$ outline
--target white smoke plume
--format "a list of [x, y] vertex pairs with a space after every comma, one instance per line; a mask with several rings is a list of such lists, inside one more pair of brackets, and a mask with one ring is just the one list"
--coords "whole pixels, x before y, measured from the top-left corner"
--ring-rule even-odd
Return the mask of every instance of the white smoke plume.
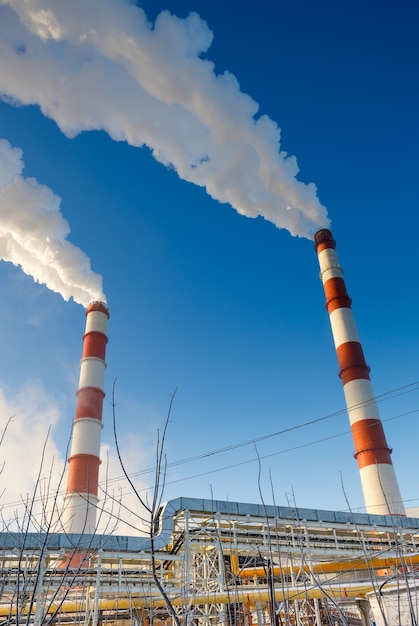
[[195, 13], [182, 20], [166, 12], [161, 13], [154, 24], [149, 23], [143, 10], [127, 0], [0, 0], [0, 93], [10, 102], [39, 105], [44, 114], [55, 120], [65, 135], [72, 136], [85, 130], [104, 129], [114, 140], [124, 140], [135, 146], [148, 146], [157, 160], [176, 169], [181, 178], [206, 188], [208, 194], [218, 201], [229, 203], [241, 214], [251, 217], [260, 215], [294, 235], [310, 238], [315, 230], [329, 223], [325, 209], [319, 202], [314, 184], [305, 184], [297, 180], [298, 167], [295, 159], [280, 150], [280, 129], [267, 115], [258, 116], [258, 105], [252, 98], [241, 92], [236, 78], [231, 73], [216, 74], [212, 63], [202, 57], [211, 45], [213, 35], [206, 23]]
[[22, 504], [35, 498], [35, 507], [33, 512], [36, 517], [42, 513], [43, 507], [50, 508], [56, 491], [63, 488], [59, 481], [66, 463], [53, 440], [54, 430], [60, 426], [60, 410], [55, 400], [45, 389], [39, 380], [29, 380], [14, 392], [0, 384], [0, 486], [1, 502], [0, 513], [3, 532], [10, 521], [12, 529], [28, 520], [28, 512]]
[[47, 187], [38, 183], [35, 179], [21, 176], [24, 166], [21, 149], [12, 147], [5, 139], [0, 139], [0, 258], [22, 268], [25, 273], [33, 277], [35, 281], [44, 284], [67, 300], [71, 297], [77, 302], [86, 307], [92, 300], [104, 300], [101, 277], [91, 271], [89, 258], [78, 248], [66, 240], [71, 228], [60, 212], [60, 198]]

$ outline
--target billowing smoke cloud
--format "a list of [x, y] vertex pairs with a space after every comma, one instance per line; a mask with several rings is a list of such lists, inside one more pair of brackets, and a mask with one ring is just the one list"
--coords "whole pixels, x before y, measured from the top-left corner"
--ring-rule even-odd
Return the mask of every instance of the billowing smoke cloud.
[[229, 203], [241, 214], [251, 217], [261, 216], [296, 235], [310, 238], [317, 227], [329, 225], [326, 210], [318, 201], [315, 185], [302, 183], [295, 178], [298, 172], [296, 160], [280, 150], [280, 129], [265, 115], [258, 117], [258, 104], [241, 91], [235, 77], [228, 73], [217, 75], [212, 63], [203, 58], [212, 42], [212, 32], [196, 13], [182, 20], [163, 11], [153, 25], [148, 22], [144, 11], [128, 0], [28, 0], [0, 0], [0, 93], [9, 100], [25, 104], [38, 104], [45, 115], [55, 120], [63, 132], [72, 137], [83, 130], [104, 129], [114, 140], [124, 140], [135, 146], [147, 145], [159, 161], [176, 169], [180, 177], [203, 187], [216, 200]]
[[[0, 532], [26, 527], [29, 515], [24, 503], [34, 501], [33, 520], [41, 524], [45, 514], [50, 514], [56, 498], [56, 505], [61, 511], [67, 478], [63, 471], [67, 463], [54, 440], [57, 429], [62, 428], [63, 416], [55, 398], [50, 395], [39, 380], [27, 380], [16, 390], [6, 389], [0, 382]], [[148, 518], [123, 475], [114, 445], [103, 443], [101, 448], [102, 474], [99, 493], [98, 532], [109, 532], [113, 530], [119, 534], [140, 534], [148, 529], [141, 520]], [[130, 473], [140, 472], [144, 461], [152, 466], [154, 453], [137, 432], [126, 435], [120, 445], [125, 466]], [[61, 524], [54, 515], [52, 530], [62, 531]], [[137, 490], [141, 491], [147, 486], [135, 478]], [[30, 525], [31, 529], [39, 527], [35, 523]]]
[[9, 522], [14, 530], [19, 523], [21, 528], [24, 521], [28, 522], [28, 512], [22, 504], [35, 499], [34, 517], [42, 519], [42, 511], [51, 507], [57, 490], [62, 489], [60, 481], [65, 462], [53, 440], [53, 435], [60, 422], [60, 410], [55, 400], [44, 388], [40, 381], [27, 381], [14, 393], [0, 385], [0, 493], [2, 497], [0, 510], [1, 530], [6, 530]]
[[24, 166], [21, 149], [11, 147], [8, 141], [0, 138], [0, 258], [22, 268], [25, 273], [33, 277], [35, 281], [45, 284], [50, 289], [61, 294], [66, 301], [71, 297], [77, 302], [85, 306], [91, 301], [97, 299], [104, 300], [101, 277], [92, 272], [88, 257], [77, 247], [66, 240], [71, 228], [60, 212], [60, 199], [47, 187], [38, 183], [35, 179], [21, 177]]

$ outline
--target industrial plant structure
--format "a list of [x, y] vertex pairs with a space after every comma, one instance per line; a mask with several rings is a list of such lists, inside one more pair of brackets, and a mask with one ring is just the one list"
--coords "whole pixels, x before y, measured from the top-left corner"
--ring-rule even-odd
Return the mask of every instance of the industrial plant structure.
[[[302, 626], [329, 624], [369, 625], [369, 597], [375, 602], [374, 618], [377, 624], [411, 624], [412, 608], [406, 600], [415, 597], [414, 574], [419, 563], [419, 520], [409, 518], [184, 498], [168, 502], [157, 514], [150, 538], [87, 535], [34, 533], [26, 535], [9, 533], [0, 534], [1, 582], [0, 624], [57, 624], [74, 623], [98, 625], [107, 622], [125, 624], [192, 624], [197, 626], [286, 624]], [[385, 593], [396, 590], [410, 590], [411, 596], [405, 596], [402, 616], [399, 593], [395, 608], [402, 622], [388, 620], [394, 605], [385, 602]], [[83, 555], [83, 562], [75, 568], [69, 556]]]
[[149, 535], [143, 538], [95, 534], [97, 493], [108, 311], [106, 304], [95, 302], [88, 306], [84, 346], [61, 532], [42, 528], [37, 532], [0, 532], [0, 624], [99, 624], [108, 623], [166, 626], [249, 626], [282, 625], [292, 626], [351, 625], [368, 626], [372, 620], [379, 626], [416, 624], [418, 612], [415, 578], [419, 565], [419, 519], [406, 517], [373, 391], [331, 232], [325, 228], [314, 235], [322, 278], [361, 477], [367, 514], [185, 498], [169, 501], [150, 518]]

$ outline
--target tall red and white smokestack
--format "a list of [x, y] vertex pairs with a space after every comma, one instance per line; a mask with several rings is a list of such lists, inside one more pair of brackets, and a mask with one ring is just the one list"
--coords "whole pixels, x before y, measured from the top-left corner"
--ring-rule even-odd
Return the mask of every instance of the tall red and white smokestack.
[[94, 533], [96, 526], [96, 507], [98, 500], [98, 485], [100, 458], [100, 447], [102, 424], [102, 410], [104, 395], [105, 354], [107, 341], [107, 323], [110, 315], [106, 304], [96, 301], [89, 304], [86, 313], [86, 327], [83, 339], [84, 346], [80, 369], [79, 387], [77, 393], [76, 413], [73, 426], [71, 452], [68, 460], [69, 466], [63, 521], [64, 530], [69, 533]]
[[332, 234], [328, 229], [321, 229], [314, 236], [315, 245], [318, 256], [326, 299], [326, 305], [329, 315], [339, 365], [355, 448], [355, 457], [358, 463], [366, 508], [368, 513], [383, 514], [405, 515], [405, 511], [391, 459], [391, 451], [386, 440], [369, 376], [369, 368], [366, 363], [351, 307], [351, 301], [347, 293], [342, 270], [339, 264]]

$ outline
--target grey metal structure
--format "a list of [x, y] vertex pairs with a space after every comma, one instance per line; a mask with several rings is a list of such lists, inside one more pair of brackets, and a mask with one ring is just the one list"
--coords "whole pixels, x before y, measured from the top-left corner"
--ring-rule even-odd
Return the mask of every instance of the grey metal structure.
[[[135, 623], [160, 620], [166, 624], [174, 620], [162, 595], [163, 588], [180, 623], [200, 626], [270, 624], [285, 619], [287, 623], [302, 626], [307, 624], [346, 623], [361, 624], [365, 612], [357, 611], [356, 604], [369, 593], [376, 593], [384, 583], [388, 586], [401, 578], [411, 584], [419, 559], [419, 519], [321, 510], [185, 498], [179, 498], [165, 503], [154, 523], [155, 534], [148, 538], [105, 535], [75, 535], [36, 533], [0, 533], [0, 624], [42, 624], [80, 621], [95, 626], [101, 622], [117, 619]], [[75, 554], [79, 556], [78, 567], [73, 566]]]

